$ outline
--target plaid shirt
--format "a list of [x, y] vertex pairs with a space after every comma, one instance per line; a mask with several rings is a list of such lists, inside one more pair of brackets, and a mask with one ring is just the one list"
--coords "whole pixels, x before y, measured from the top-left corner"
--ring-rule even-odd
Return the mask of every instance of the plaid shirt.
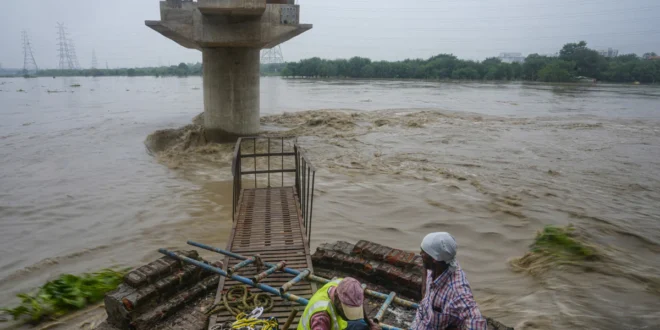
[[451, 272], [447, 270], [440, 275], [434, 282], [430, 271], [427, 271], [426, 286], [425, 295], [420, 303], [416, 316], [411, 328], [413, 330], [448, 329], [463, 329], [486, 330], [487, 326], [486, 320], [482, 316], [474, 299], [468, 282], [462, 269], [458, 266], [455, 271]]

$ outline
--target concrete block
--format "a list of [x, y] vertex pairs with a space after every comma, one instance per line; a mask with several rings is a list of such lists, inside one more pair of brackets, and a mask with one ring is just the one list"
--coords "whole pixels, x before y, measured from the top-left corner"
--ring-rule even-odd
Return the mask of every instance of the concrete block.
[[[136, 288], [151, 283], [155, 282], [155, 280], [167, 274], [170, 274], [174, 271], [182, 268], [182, 264], [176, 260], [166, 257], [162, 257], [148, 264], [138, 268], [130, 272], [124, 276], [124, 283]], [[176, 251], [179, 253], [193, 259], [198, 259], [198, 253], [193, 250], [188, 251]]]
[[[194, 288], [201, 282], [213, 275], [213, 273], [202, 270], [192, 265], [184, 265], [173, 259], [164, 257], [132, 271], [124, 277], [125, 282], [119, 285], [117, 289], [107, 294], [104, 299], [108, 323], [120, 329], [133, 329], [133, 321], [152, 310], [156, 309], [173, 296], [184, 294]], [[196, 251], [176, 251], [179, 253], [200, 260]], [[212, 264], [217, 267], [222, 267], [222, 262]], [[197, 290], [192, 293], [197, 294]]]

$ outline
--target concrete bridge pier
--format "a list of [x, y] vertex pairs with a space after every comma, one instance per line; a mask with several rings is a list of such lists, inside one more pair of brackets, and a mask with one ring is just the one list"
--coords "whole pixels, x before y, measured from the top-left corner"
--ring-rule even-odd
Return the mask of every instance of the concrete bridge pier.
[[260, 48], [232, 48], [224, 47], [222, 48], [202, 48], [203, 64], [204, 123], [207, 139], [214, 141], [223, 141], [234, 140], [241, 136], [258, 135], [260, 128]]
[[241, 136], [257, 135], [260, 131], [259, 71], [260, 67], [260, 49], [271, 48], [296, 36], [312, 28], [311, 24], [299, 24], [300, 6], [290, 0], [167, 0], [160, 2], [161, 21], [145, 21], [146, 25], [186, 48], [201, 50], [203, 61], [204, 123], [207, 139], [220, 142], [232, 141]]

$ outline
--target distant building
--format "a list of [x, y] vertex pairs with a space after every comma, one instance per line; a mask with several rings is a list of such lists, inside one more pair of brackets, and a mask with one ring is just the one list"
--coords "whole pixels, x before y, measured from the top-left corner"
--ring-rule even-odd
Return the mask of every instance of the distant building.
[[602, 56], [611, 58], [614, 57], [618, 56], [618, 51], [617, 49], [609, 48], [606, 50], [599, 50], [598, 53]]
[[507, 63], [520, 63], [524, 62], [525, 58], [521, 53], [513, 52], [508, 52], [504, 53], [500, 53], [498, 57], [502, 62]]
[[660, 56], [651, 56], [646, 59], [650, 60], [660, 60]]

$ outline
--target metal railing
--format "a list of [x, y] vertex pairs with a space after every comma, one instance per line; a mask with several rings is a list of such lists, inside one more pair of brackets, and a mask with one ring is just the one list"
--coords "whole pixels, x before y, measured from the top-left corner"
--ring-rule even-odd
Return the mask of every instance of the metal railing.
[[[242, 137], [236, 142], [232, 164], [233, 186], [232, 211], [232, 219], [235, 220], [239, 201], [243, 187], [245, 176], [253, 176], [253, 184], [250, 188], [259, 188], [259, 175], [266, 175], [266, 180], [260, 180], [266, 183], [266, 189], [278, 184], [277, 180], [272, 180], [273, 176], [279, 176], [279, 187], [294, 186], [298, 199], [306, 235], [308, 243], [311, 235], [311, 229], [314, 195], [315, 169], [302, 149], [295, 140], [280, 138], [258, 137]], [[244, 168], [243, 159], [252, 159], [252, 163], [249, 169]], [[258, 160], [266, 158], [266, 166], [260, 165]], [[293, 175], [290, 186], [286, 184], [285, 178], [289, 178]], [[292, 148], [285, 148], [285, 142], [292, 142]], [[273, 161], [280, 166], [272, 168]], [[285, 164], [294, 167], [285, 169]], [[266, 149], [259, 153], [259, 148]], [[265, 147], [262, 142], [266, 142]]]

